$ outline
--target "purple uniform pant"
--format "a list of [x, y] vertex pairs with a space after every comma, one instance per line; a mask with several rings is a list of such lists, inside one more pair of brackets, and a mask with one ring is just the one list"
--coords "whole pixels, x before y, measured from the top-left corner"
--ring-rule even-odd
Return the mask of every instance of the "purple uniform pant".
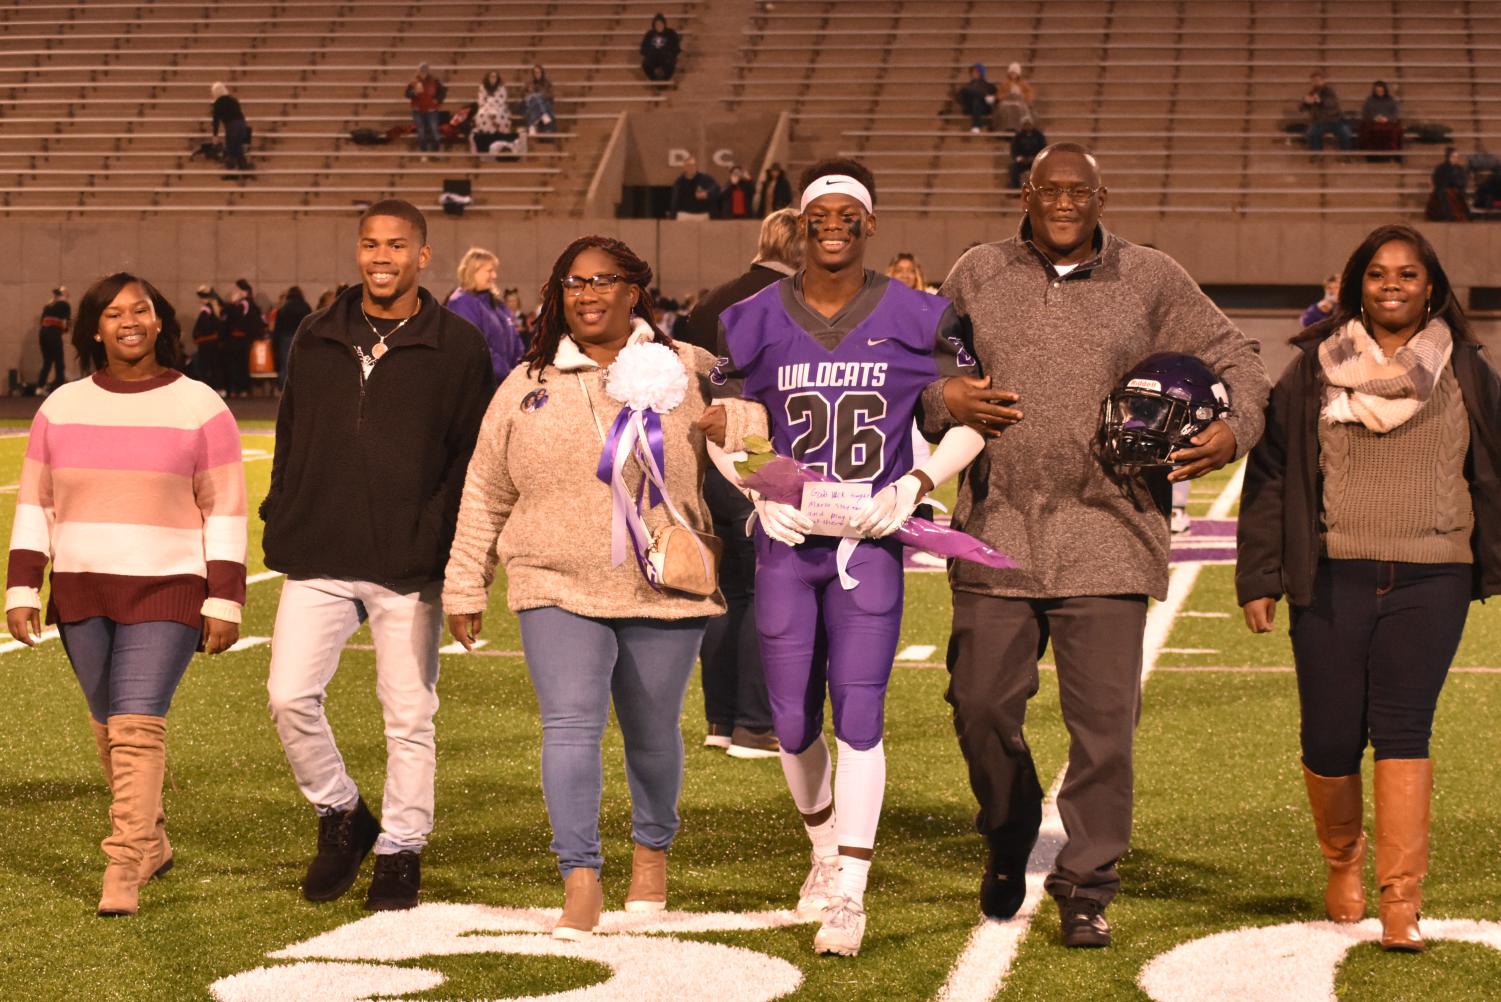
[[815, 536], [796, 548], [770, 540], [758, 527], [755, 534], [757, 558], [755, 604], [764, 672], [775, 730], [783, 749], [796, 754], [806, 749], [822, 732], [825, 686], [832, 703], [836, 737], [858, 751], [872, 748], [882, 740], [885, 697], [899, 638], [904, 590], [901, 544], [893, 540], [861, 541], [850, 558], [847, 572], [861, 583], [851, 591], [842, 588], [836, 566], [837, 539]]

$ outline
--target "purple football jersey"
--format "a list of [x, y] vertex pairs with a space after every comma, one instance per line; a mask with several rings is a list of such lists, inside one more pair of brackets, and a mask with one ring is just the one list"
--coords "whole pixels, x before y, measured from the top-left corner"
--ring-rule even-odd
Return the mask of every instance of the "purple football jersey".
[[934, 356], [935, 337], [950, 303], [945, 299], [889, 281], [875, 308], [829, 350], [788, 313], [782, 289], [791, 279], [771, 285], [720, 315], [731, 363], [743, 379], [742, 396], [763, 404], [769, 412], [773, 446], [778, 454], [791, 456], [840, 481], [870, 482], [876, 491], [908, 472], [912, 461], [912, 424], [923, 389], [941, 375]]

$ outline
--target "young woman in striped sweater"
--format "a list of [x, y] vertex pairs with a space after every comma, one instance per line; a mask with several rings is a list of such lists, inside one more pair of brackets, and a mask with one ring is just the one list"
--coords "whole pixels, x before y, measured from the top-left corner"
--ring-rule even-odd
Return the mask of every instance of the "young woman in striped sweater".
[[101, 916], [135, 914], [140, 886], [173, 866], [162, 810], [166, 711], [194, 650], [217, 654], [235, 643], [245, 594], [246, 500], [238, 428], [216, 392], [178, 372], [179, 331], [174, 312], [162, 295], [145, 280], [121, 272], [100, 280], [83, 296], [73, 337], [75, 349], [95, 375], [66, 385], [47, 399], [34, 418], [22, 467], [6, 582], [7, 625], [13, 638], [32, 646], [41, 638], [43, 571], [53, 563], [46, 622], [58, 623], [61, 640], [87, 699], [96, 745], [113, 797], [110, 835], [101, 845], [108, 859], [98, 911]]

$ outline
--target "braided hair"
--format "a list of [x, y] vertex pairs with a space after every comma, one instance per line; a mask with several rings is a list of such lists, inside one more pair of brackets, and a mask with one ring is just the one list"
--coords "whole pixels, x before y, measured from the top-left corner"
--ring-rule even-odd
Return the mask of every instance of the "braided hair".
[[673, 340], [658, 328], [655, 321], [655, 304], [650, 290], [653, 274], [650, 265], [640, 258], [622, 241], [604, 236], [592, 235], [579, 238], [568, 245], [557, 259], [547, 280], [540, 291], [541, 304], [530, 346], [522, 360], [527, 366], [528, 374], [536, 374], [554, 361], [561, 339], [568, 331], [564, 312], [562, 283], [579, 254], [590, 249], [600, 249], [615, 260], [623, 280], [638, 290], [638, 297], [631, 315], [641, 318], [652, 328], [656, 342], [672, 346]]

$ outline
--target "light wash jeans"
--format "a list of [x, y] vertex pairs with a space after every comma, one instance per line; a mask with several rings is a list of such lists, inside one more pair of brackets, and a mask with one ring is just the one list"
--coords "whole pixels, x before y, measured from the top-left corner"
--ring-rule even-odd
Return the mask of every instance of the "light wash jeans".
[[135, 714], [164, 717], [178, 685], [198, 645], [203, 631], [174, 621], [154, 621], [125, 625], [101, 616], [58, 626], [62, 642], [87, 701], [92, 719], [105, 724], [111, 714]]
[[601, 744], [612, 700], [624, 739], [627, 777], [632, 803], [632, 839], [652, 849], [668, 849], [679, 827], [677, 806], [682, 784], [684, 754], [680, 722], [685, 693], [708, 619], [664, 620], [640, 619], [590, 619], [553, 606], [522, 611], [519, 615], [523, 647], [542, 716], [542, 787], [554, 836], [551, 846], [564, 877], [577, 867], [599, 870], [603, 862], [598, 820], [603, 787]]
[[384, 713], [388, 771], [380, 811], [383, 830], [374, 849], [378, 853], [422, 850], [433, 825], [435, 758], [434, 716], [437, 710], [438, 650], [443, 622], [440, 603], [441, 581], [405, 595], [368, 582], [321, 579], [288, 579], [283, 586], [274, 629], [268, 689], [270, 713], [302, 794], [322, 813], [346, 810], [355, 804], [359, 791], [340, 754], [324, 710], [325, 691], [337, 669], [344, 644], [368, 616], [376, 654], [376, 693]]

